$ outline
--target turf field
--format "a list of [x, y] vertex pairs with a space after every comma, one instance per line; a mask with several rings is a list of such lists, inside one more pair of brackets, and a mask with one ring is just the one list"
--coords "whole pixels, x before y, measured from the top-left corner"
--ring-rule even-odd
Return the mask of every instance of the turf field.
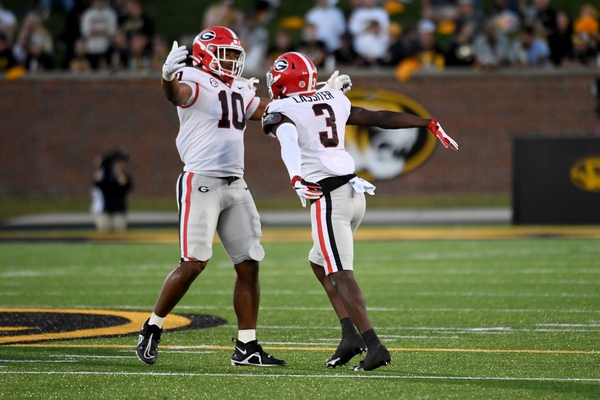
[[236, 335], [236, 321], [232, 306], [233, 268], [218, 244], [210, 264], [167, 322], [173, 328], [195, 321], [221, 321], [196, 315], [213, 315], [227, 321], [215, 327], [176, 330], [164, 332], [157, 364], [148, 367], [135, 357], [136, 332], [152, 308], [164, 279], [174, 266], [179, 255], [175, 232], [167, 232], [155, 240], [112, 241], [106, 238], [78, 239], [71, 237], [69, 242], [0, 242], [0, 399], [193, 399], [197, 398], [382, 399], [579, 399], [600, 398], [600, 239], [526, 236], [514, 239], [473, 239], [477, 234], [456, 237], [457, 227], [430, 237], [455, 237], [451, 240], [407, 240], [411, 232], [405, 231], [402, 240], [362, 238], [356, 242], [356, 275], [365, 295], [375, 328], [392, 353], [392, 365], [369, 372], [350, 372], [348, 368], [326, 369], [323, 362], [334, 351], [340, 336], [339, 325], [317, 280], [312, 276], [306, 258], [310, 243], [294, 240], [276, 240], [288, 236], [266, 231], [266, 259], [261, 265], [262, 296], [258, 335], [263, 347], [276, 356], [286, 359], [289, 365], [282, 368], [232, 367], [229, 360], [233, 349], [231, 338]]

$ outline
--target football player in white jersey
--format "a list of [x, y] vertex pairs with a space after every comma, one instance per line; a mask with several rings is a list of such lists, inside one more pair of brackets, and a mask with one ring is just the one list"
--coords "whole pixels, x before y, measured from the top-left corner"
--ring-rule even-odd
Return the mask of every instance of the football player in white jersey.
[[262, 122], [265, 133], [277, 137], [281, 146], [281, 155], [291, 179], [291, 184], [303, 203], [308, 199], [311, 203], [311, 219], [313, 246], [309, 254], [309, 261], [314, 273], [323, 286], [342, 326], [342, 339], [334, 354], [325, 362], [326, 366], [334, 367], [346, 364], [356, 355], [368, 350], [364, 359], [350, 369], [359, 371], [376, 369], [391, 362], [390, 354], [375, 332], [366, 308], [365, 300], [353, 273], [353, 235], [363, 218], [365, 211], [365, 193], [374, 194], [375, 186], [356, 176], [354, 161], [344, 147], [345, 125], [369, 125], [387, 129], [427, 127], [448, 147], [458, 151], [457, 143], [445, 133], [435, 118], [427, 119], [405, 113], [386, 111], [372, 111], [352, 105], [344, 93], [350, 89], [351, 83], [337, 81], [333, 88], [316, 91], [317, 71], [312, 61], [302, 53], [290, 52], [279, 56], [267, 74], [267, 84], [272, 101], [267, 107]]
[[255, 97], [254, 79], [248, 80], [241, 77], [244, 64], [245, 53], [236, 34], [226, 27], [211, 27], [202, 31], [195, 39], [193, 45], [193, 67], [184, 66], [189, 51], [175, 41], [163, 67], [162, 88], [165, 96], [176, 108], [181, 123], [176, 143], [185, 170], [178, 179], [177, 190], [180, 221], [180, 263], [165, 280], [152, 315], [144, 324], [140, 333], [137, 354], [142, 362], [155, 364], [164, 320], [185, 294], [196, 277], [203, 271], [212, 255], [212, 248], [215, 231], [233, 263], [237, 275], [234, 288], [233, 303], [238, 322], [238, 335], [231, 361], [233, 365], [280, 366], [287, 363], [266, 353], [256, 340], [256, 329], [259, 304], [259, 262], [264, 258], [264, 250], [260, 243], [261, 233], [260, 219], [253, 199], [243, 178], [244, 160], [243, 138], [247, 119], [260, 120], [268, 100]]

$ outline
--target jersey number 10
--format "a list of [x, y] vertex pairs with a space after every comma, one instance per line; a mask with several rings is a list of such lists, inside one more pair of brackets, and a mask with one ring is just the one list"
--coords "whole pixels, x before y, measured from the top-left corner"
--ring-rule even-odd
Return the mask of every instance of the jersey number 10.
[[[222, 112], [221, 117], [218, 123], [218, 127], [228, 129], [233, 125], [234, 128], [240, 130], [244, 130], [245, 126], [245, 112], [244, 101], [240, 93], [235, 92], [231, 92], [231, 108], [228, 100], [227, 91], [220, 91], [218, 96]], [[232, 110], [230, 118], [230, 109]]]

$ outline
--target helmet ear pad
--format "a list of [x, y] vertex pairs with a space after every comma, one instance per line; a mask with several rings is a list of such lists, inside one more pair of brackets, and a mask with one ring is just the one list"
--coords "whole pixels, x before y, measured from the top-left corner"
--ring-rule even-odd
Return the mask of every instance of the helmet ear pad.
[[[198, 34], [194, 40], [193, 47], [193, 65], [199, 67], [206, 69], [226, 80], [232, 80], [242, 75], [245, 59], [245, 51], [242, 47], [239, 38], [230, 28], [215, 26], [207, 28]], [[238, 54], [237, 59], [231, 59], [227, 57], [228, 51], [234, 51]]]
[[318, 77], [317, 70], [312, 60], [302, 53], [293, 52], [289, 52], [283, 54], [277, 58], [267, 73], [267, 84], [271, 98], [281, 98], [296, 95], [313, 95], [316, 91], [317, 79]]

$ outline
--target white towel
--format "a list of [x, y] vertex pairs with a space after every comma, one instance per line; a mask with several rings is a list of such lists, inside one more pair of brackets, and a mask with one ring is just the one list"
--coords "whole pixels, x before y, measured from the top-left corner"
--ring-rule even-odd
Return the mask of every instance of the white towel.
[[366, 192], [371, 195], [372, 195], [376, 194], [374, 192], [376, 188], [374, 185], [367, 181], [359, 177], [355, 177], [349, 181], [350, 184], [354, 189], [355, 190], [360, 193]]

